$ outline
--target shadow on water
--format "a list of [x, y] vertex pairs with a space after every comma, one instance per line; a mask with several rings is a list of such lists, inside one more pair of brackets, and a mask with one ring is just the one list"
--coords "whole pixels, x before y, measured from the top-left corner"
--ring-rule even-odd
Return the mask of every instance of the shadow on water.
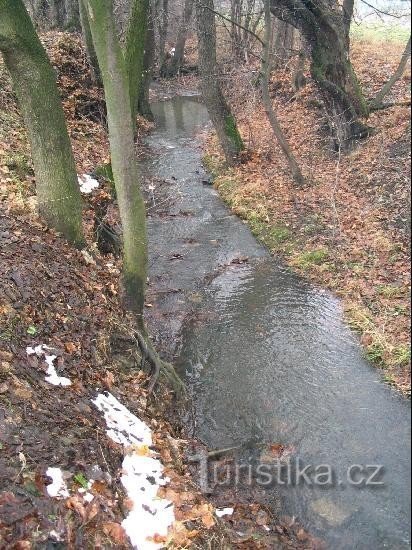
[[[175, 337], [177, 361], [189, 384], [194, 400], [196, 435], [213, 448], [241, 445], [239, 461], [252, 464], [255, 476], [259, 460], [268, 461], [258, 449], [276, 443], [290, 450], [291, 458], [283, 460], [282, 476], [277, 472], [270, 486], [261, 485], [263, 497], [279, 515], [297, 516], [306, 528], [327, 541], [330, 548], [410, 548], [410, 404], [380, 382], [378, 373], [365, 362], [355, 339], [343, 323], [339, 302], [328, 293], [314, 288], [273, 259], [254, 239], [245, 225], [227, 210], [213, 189], [202, 184], [206, 176], [201, 166], [201, 151], [196, 143], [195, 133], [208, 122], [207, 112], [195, 97], [181, 98], [153, 105], [158, 128], [147, 140], [157, 153], [145, 168], [149, 174], [169, 183], [162, 188], [159, 200], [166, 205], [164, 212], [154, 211], [149, 222], [152, 260], [151, 275], [165, 290], [155, 303]], [[295, 484], [297, 456], [302, 468], [310, 465], [309, 482]], [[372, 486], [356, 485], [373, 474], [372, 465], [381, 465], [383, 469], [374, 481], [384, 485]], [[240, 257], [250, 259], [246, 265], [235, 265], [231, 262]], [[330, 480], [326, 468], [314, 469], [327, 464], [332, 471]]]

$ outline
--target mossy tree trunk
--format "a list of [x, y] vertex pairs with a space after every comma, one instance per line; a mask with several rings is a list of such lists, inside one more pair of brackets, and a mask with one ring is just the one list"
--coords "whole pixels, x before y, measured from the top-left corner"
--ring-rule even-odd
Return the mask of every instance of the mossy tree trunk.
[[139, 91], [138, 104], [138, 113], [147, 119], [152, 120], [154, 119], [150, 104], [150, 87], [152, 80], [152, 74], [156, 53], [154, 20], [152, 6], [149, 7], [148, 24], [146, 35], [145, 48], [143, 60], [143, 70], [141, 86]]
[[102, 81], [98, 62], [96, 53], [94, 47], [93, 39], [87, 14], [85, 6], [82, 0], [78, 0], [79, 6], [79, 12], [84, 46], [86, 51], [93, 83], [97, 85], [102, 85]]
[[216, 33], [215, 14], [213, 0], [196, 0], [196, 11], [199, 57], [199, 68], [201, 79], [201, 89], [203, 98], [229, 166], [239, 162], [241, 153], [244, 148], [243, 142], [237, 127], [236, 120], [229, 107], [222, 92], [217, 73], [216, 40]]
[[129, 81], [130, 100], [133, 124], [135, 125], [137, 115], [139, 111], [139, 99], [141, 96], [141, 90], [143, 83], [144, 61], [146, 40], [150, 7], [150, 0], [133, 0], [130, 13], [124, 48], [124, 54]]
[[84, 0], [104, 85], [107, 110], [112, 166], [123, 232], [124, 249], [123, 266], [123, 278], [127, 308], [136, 312], [142, 327], [147, 273], [147, 240], [145, 204], [140, 188], [140, 178], [135, 151], [128, 75], [124, 57], [116, 30], [113, 12], [112, 0]]
[[81, 218], [82, 204], [73, 154], [55, 78], [55, 74], [45, 51], [37, 35], [25, 6], [21, 0], [0, 0], [0, 50], [3, 54], [6, 66], [11, 75], [14, 87], [28, 131], [36, 177], [36, 188], [40, 213], [47, 223], [65, 236], [70, 241], [79, 245], [83, 243]]
[[349, 34], [351, 14], [348, 18], [352, 2], [348, 0], [344, 2], [343, 8], [337, 0], [318, 0], [314, 2], [307, 2], [303, 0], [271, 0], [271, 11], [275, 16], [299, 29], [311, 48], [312, 56], [311, 73], [321, 92], [333, 127], [336, 141], [340, 148], [350, 149], [355, 141], [368, 135], [370, 129], [359, 119], [368, 116], [369, 112], [368, 106], [350, 60], [349, 49]]
[[78, 0], [65, 0], [65, 15], [64, 26], [66, 30], [73, 31], [79, 31], [81, 28], [79, 8]]

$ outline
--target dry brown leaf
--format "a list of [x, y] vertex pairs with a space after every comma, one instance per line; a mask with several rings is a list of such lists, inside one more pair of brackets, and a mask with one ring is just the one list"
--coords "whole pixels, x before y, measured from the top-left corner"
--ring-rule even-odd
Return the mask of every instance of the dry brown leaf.
[[74, 496], [69, 498], [66, 502], [66, 507], [74, 511], [84, 520], [86, 519], [86, 510], [83, 504], [83, 500], [82, 497], [76, 495]]
[[125, 531], [123, 527], [119, 523], [113, 522], [107, 522], [102, 525], [102, 529], [105, 535], [111, 539], [117, 544], [127, 544], [127, 536]]

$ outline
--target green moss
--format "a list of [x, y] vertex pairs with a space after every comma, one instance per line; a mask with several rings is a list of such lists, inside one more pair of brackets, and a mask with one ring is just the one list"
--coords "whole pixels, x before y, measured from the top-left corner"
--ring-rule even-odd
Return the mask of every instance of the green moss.
[[226, 135], [230, 138], [235, 147], [238, 152], [244, 150], [244, 144], [239, 132], [235, 119], [232, 115], [228, 115], [225, 120], [225, 131]]
[[291, 232], [287, 227], [283, 226], [275, 226], [271, 228], [270, 232], [270, 236], [276, 244], [281, 244], [287, 241], [292, 237], [292, 233]]
[[22, 154], [16, 153], [17, 154], [12, 154], [5, 157], [3, 164], [16, 174], [21, 178], [23, 178], [28, 175], [33, 174], [32, 168], [31, 168], [29, 160], [26, 156]]
[[393, 353], [394, 358], [396, 362], [396, 365], [400, 367], [406, 367], [410, 364], [411, 360], [411, 347], [409, 346], [400, 346], [394, 350]]
[[382, 296], [386, 298], [396, 298], [401, 297], [403, 292], [402, 288], [390, 285], [379, 285], [378, 288], [378, 293]]
[[369, 361], [370, 361], [376, 365], [382, 367], [384, 366], [384, 349], [383, 345], [378, 342], [375, 342], [367, 348], [366, 353], [366, 355]]
[[328, 251], [324, 249], [317, 249], [309, 252], [305, 252], [299, 255], [295, 261], [296, 265], [304, 269], [308, 268], [313, 265], [320, 265], [324, 263], [328, 258]]

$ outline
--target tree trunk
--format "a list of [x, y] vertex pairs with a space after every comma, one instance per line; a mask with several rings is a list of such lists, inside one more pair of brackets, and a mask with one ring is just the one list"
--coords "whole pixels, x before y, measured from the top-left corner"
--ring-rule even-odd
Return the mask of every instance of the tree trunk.
[[49, 11], [50, 27], [57, 29], [62, 29], [65, 24], [65, 4], [64, 0], [49, 0], [50, 9]]
[[184, 64], [184, 59], [185, 47], [190, 24], [192, 17], [194, 4], [194, 0], [185, 0], [184, 8], [181, 21], [180, 21], [174, 54], [167, 72], [169, 77], [177, 76]]
[[155, 49], [155, 35], [153, 11], [150, 8], [149, 13], [144, 56], [143, 63], [143, 76], [138, 102], [138, 113], [148, 120], [152, 120], [154, 119], [150, 104], [150, 87], [152, 79], [152, 72], [156, 54]]
[[158, 21], [159, 49], [158, 59], [160, 75], [164, 76], [165, 72], [167, 57], [166, 47], [169, 24], [169, 0], [159, 0], [158, 4], [159, 8], [157, 15]]
[[392, 89], [402, 76], [406, 68], [406, 66], [411, 55], [411, 37], [410, 37], [407, 44], [403, 54], [400, 62], [395, 72], [382, 88], [376, 96], [370, 103], [371, 109], [377, 109], [381, 107], [383, 103], [384, 98], [389, 94]]
[[347, 13], [350, 0], [346, 0], [346, 17], [337, 0], [319, 0], [315, 2], [308, 2], [301, 0], [271, 0], [271, 11], [275, 16], [299, 29], [311, 48], [312, 56], [311, 73], [323, 96], [327, 112], [332, 123], [337, 144], [341, 149], [350, 149], [356, 140], [368, 136], [370, 129], [358, 119], [368, 116], [369, 110], [350, 60], [349, 51], [349, 30]]
[[161, 361], [152, 344], [146, 330], [144, 320], [144, 305], [147, 276], [147, 241], [145, 204], [140, 188], [140, 178], [134, 146], [134, 140], [130, 101], [129, 82], [126, 65], [114, 21], [112, 0], [84, 0], [104, 83], [108, 117], [109, 136], [112, 160], [112, 165], [123, 232], [124, 247], [123, 262], [123, 279], [127, 309], [136, 313], [136, 338], [142, 353], [143, 362], [148, 358], [153, 366], [153, 373], [148, 392], [152, 391], [161, 373], [165, 374], [176, 389], [181, 392], [184, 388], [173, 367]]
[[293, 55], [294, 42], [295, 36], [295, 28], [282, 20], [277, 20], [275, 27], [275, 36], [274, 53], [275, 59], [274, 64], [275, 68], [284, 68]]
[[102, 85], [102, 82], [99, 65], [94, 46], [93, 39], [85, 6], [82, 0], [78, 0], [79, 4], [79, 9], [82, 32], [83, 41], [87, 56], [89, 64], [92, 80], [94, 84], [99, 86]]
[[79, 5], [78, 0], [65, 0], [65, 17], [64, 26], [66, 30], [73, 31], [77, 31], [81, 29], [79, 9]]
[[141, 96], [141, 90], [143, 83], [144, 60], [147, 30], [150, 5], [149, 0], [133, 0], [131, 8], [125, 42], [124, 53], [126, 64], [126, 68], [129, 79], [130, 102], [132, 114], [133, 128], [136, 124], [136, 119], [139, 109], [139, 99]]
[[270, 62], [272, 47], [272, 24], [270, 8], [270, 0], [264, 0], [265, 6], [265, 42], [262, 60], [261, 79], [261, 83], [263, 102], [267, 116], [272, 128], [274, 134], [287, 161], [295, 183], [300, 186], [304, 184], [304, 178], [292, 151], [284, 135], [273, 107], [269, 91], [269, 87], [271, 70], [271, 62]]
[[21, 0], [2, 0], [0, 10], [0, 50], [3, 54], [6, 66], [12, 77], [15, 92], [18, 98], [30, 139], [33, 161], [35, 170], [39, 212], [49, 225], [59, 231], [69, 240], [79, 245], [83, 243], [82, 230], [82, 203], [73, 154], [55, 78], [55, 74], [44, 49], [35, 31], [29, 16]]
[[145, 204], [140, 188], [140, 177], [135, 153], [130, 99], [129, 80], [124, 57], [116, 31], [111, 0], [84, 0], [88, 15], [89, 22], [104, 84], [108, 121], [112, 166], [123, 232], [124, 247], [123, 270], [123, 279], [127, 307], [138, 314], [142, 327], [147, 274], [147, 241]]
[[227, 164], [234, 165], [240, 161], [240, 155], [244, 147], [235, 119], [223, 95], [217, 74], [216, 45], [216, 30], [213, 0], [196, 0], [196, 13], [199, 49], [199, 68], [201, 79], [201, 92], [226, 158]]

